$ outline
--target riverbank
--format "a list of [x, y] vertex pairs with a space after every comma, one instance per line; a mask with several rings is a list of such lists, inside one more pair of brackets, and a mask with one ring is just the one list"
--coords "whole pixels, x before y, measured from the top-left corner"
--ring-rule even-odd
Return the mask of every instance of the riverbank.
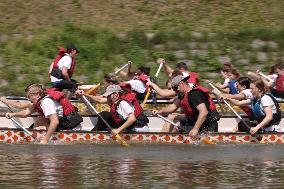
[[[153, 76], [157, 68], [153, 63], [158, 57], [164, 57], [171, 66], [180, 61], [184, 61], [188, 63], [190, 70], [198, 72], [203, 78], [219, 80], [218, 68], [225, 62], [231, 62], [244, 74], [249, 70], [254, 70], [258, 67], [262, 67], [267, 72], [270, 66], [284, 60], [284, 29], [283, 12], [284, 2], [280, 1], [258, 2], [243, 1], [225, 2], [220, 0], [212, 1], [173, 1], [169, 3], [161, 1], [157, 2], [147, 1], [126, 1], [122, 3], [118, 1], [73, 1], [57, 2], [53, 0], [47, 2], [27, 1], [20, 1], [12, 2], [3, 0], [0, 5], [0, 89], [0, 95], [23, 95], [25, 86], [32, 82], [38, 82], [48, 85], [49, 81], [47, 73], [50, 64], [56, 55], [56, 46], [74, 42], [80, 50], [78, 57], [78, 64], [74, 76], [76, 80], [88, 83], [96, 83], [102, 80], [104, 74], [112, 72], [115, 66], [123, 65], [129, 60], [134, 61], [134, 67], [141, 65], [151, 66]], [[163, 73], [159, 76], [158, 82], [163, 87], [166, 77]]]

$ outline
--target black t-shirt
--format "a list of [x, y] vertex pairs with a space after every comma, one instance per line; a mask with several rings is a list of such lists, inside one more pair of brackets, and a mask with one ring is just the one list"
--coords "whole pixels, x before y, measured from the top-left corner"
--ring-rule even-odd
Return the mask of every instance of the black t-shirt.
[[193, 110], [197, 111], [196, 107], [200, 104], [203, 103], [205, 104], [208, 110], [209, 110], [209, 103], [208, 99], [203, 92], [202, 92], [198, 90], [192, 90], [192, 91], [188, 93], [188, 98], [190, 106], [194, 109]]

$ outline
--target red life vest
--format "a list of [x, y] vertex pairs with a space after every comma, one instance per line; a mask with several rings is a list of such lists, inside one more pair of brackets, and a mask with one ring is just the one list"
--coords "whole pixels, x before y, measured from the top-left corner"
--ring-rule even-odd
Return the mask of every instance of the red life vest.
[[[57, 49], [58, 49], [58, 53], [53, 62], [53, 69], [58, 69], [58, 63], [61, 58], [67, 53], [65, 49], [65, 48], [58, 46]], [[72, 59], [72, 61], [70, 69], [68, 69], [68, 74], [71, 79], [73, 73], [75, 69], [76, 61], [75, 57], [71, 57]]]
[[276, 77], [275, 86], [275, 90], [278, 91], [283, 91], [284, 93], [284, 75], [278, 75], [277, 79]]
[[[189, 102], [188, 97], [188, 93], [192, 92], [191, 91], [187, 93], [186, 93], [182, 99], [181, 100], [181, 106], [183, 111], [187, 117], [191, 117], [196, 116], [196, 113], [190, 105]], [[203, 90], [203, 88], [196, 87], [196, 88], [192, 90], [197, 90], [202, 92], [207, 98], [209, 102], [209, 111], [212, 110], [216, 110], [216, 107], [212, 99], [207, 92]]]
[[188, 73], [190, 77], [189, 76], [188, 82], [196, 85], [200, 85], [198, 80], [199, 76], [197, 73], [193, 72], [186, 72]]
[[[74, 112], [74, 107], [69, 100], [65, 98], [65, 94], [62, 92], [58, 91], [54, 88], [49, 88], [51, 89], [46, 89], [46, 93], [47, 97], [49, 97], [58, 102], [63, 108], [63, 115], [65, 116], [69, 115], [73, 110]], [[35, 110], [36, 108], [37, 112], [43, 116], [44, 116], [43, 110], [42, 110], [40, 106], [41, 105], [41, 101], [40, 99], [36, 105], [35, 106]]]
[[209, 89], [205, 88], [206, 87], [201, 86], [198, 79], [199, 79], [199, 75], [197, 73], [193, 72], [186, 72], [189, 74], [188, 83], [193, 83], [191, 84], [197, 85], [195, 86], [203, 91], [203, 92], [208, 93], [210, 92]]
[[147, 81], [149, 77], [149, 76], [144, 74], [140, 74], [138, 77], [138, 80], [142, 81], [143, 83], [147, 83]]
[[146, 93], [148, 91], [149, 87], [147, 84], [149, 77], [148, 75], [144, 74], [140, 74], [137, 79], [143, 82], [145, 86], [146, 90]]
[[143, 112], [143, 110], [138, 101], [136, 98], [136, 94], [133, 92], [129, 92], [121, 95], [120, 99], [117, 103], [113, 104], [110, 105], [110, 111], [112, 115], [112, 117], [116, 124], [118, 124], [122, 122], [123, 120], [124, 119], [120, 116], [119, 115], [116, 110], [117, 110], [117, 107], [122, 100], [123, 100], [133, 105], [134, 107], [134, 114], [136, 118], [142, 114]]

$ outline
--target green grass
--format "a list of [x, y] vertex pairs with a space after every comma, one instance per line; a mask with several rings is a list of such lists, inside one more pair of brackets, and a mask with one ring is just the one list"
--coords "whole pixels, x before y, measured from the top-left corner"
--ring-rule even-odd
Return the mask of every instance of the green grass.
[[131, 31], [142, 28], [147, 31], [182, 31], [189, 30], [213, 32], [237, 32], [241, 29], [259, 28], [272, 29], [280, 29], [284, 25], [283, 16], [284, 2], [276, 0], [263, 1], [247, 0], [236, 0], [232, 1], [214, 0], [183, 0], [179, 1], [175, 0], [165, 1], [135, 0], [126, 0], [122, 1], [116, 0], [67, 0], [62, 2], [54, 0], [45, 1], [35, 0], [23, 1], [17, 0], [13, 1], [7, 0], [2, 0], [0, 4], [0, 20], [1, 24], [0, 33], [33, 33], [43, 28], [52, 28], [60, 26], [67, 22], [71, 22], [75, 25], [80, 27], [91, 26], [94, 28], [105, 28], [117, 33]]
[[[158, 66], [152, 63], [158, 58], [163, 56], [171, 66], [181, 60], [175, 55], [175, 51], [184, 50], [188, 56], [184, 59], [193, 60], [194, 64], [190, 67], [193, 71], [197, 71], [206, 78], [206, 71], [217, 72], [221, 65], [218, 61], [218, 56], [228, 56], [236, 62], [236, 51], [240, 51], [242, 56], [247, 52], [252, 52], [248, 59], [253, 64], [258, 64], [255, 50], [250, 45], [254, 39], [260, 39], [264, 41], [274, 41], [279, 45], [275, 51], [266, 46], [259, 50], [266, 52], [270, 56], [271, 53], [276, 51], [279, 55], [278, 59], [284, 56], [283, 52], [284, 46], [284, 22], [283, 18], [284, 2], [275, 0], [267, 1], [224, 1], [220, 0], [178, 1], [174, 0], [168, 1], [133, 0], [115, 1], [68, 0], [63, 2], [53, 0], [47, 1], [32, 0], [26, 1], [15, 1], [1, 0], [0, 5], [0, 55], [4, 62], [0, 72], [0, 80], [8, 81], [8, 85], [0, 87], [0, 94], [7, 94], [24, 95], [23, 90], [29, 82], [39, 82], [49, 86], [49, 80], [47, 76], [48, 67], [56, 55], [56, 46], [60, 45], [65, 46], [72, 41], [78, 46], [80, 53], [77, 58], [78, 62], [74, 77], [87, 83], [101, 82], [103, 74], [113, 72], [115, 66], [123, 65], [129, 60], [134, 61], [134, 68], [145, 64], [152, 67], [153, 76]], [[218, 48], [207, 47], [207, 55], [193, 56], [187, 44], [191, 42], [202, 43], [213, 42]], [[261, 66], [266, 69], [273, 64], [272, 57], [268, 56], [268, 61]], [[158, 81], [163, 85], [166, 79], [164, 73]], [[153, 39], [147, 38], [147, 33], [154, 33]], [[192, 34], [197, 31], [202, 37], [196, 37]], [[244, 73], [248, 70], [236, 65]], [[9, 40], [1, 40], [6, 35]], [[193, 50], [201, 50], [199, 45]]]

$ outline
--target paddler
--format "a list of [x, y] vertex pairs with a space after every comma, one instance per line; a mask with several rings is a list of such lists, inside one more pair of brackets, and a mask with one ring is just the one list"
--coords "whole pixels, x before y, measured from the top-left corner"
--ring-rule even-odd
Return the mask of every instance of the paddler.
[[75, 45], [73, 44], [68, 44], [66, 52], [64, 48], [60, 47], [59, 48], [58, 50], [59, 52], [52, 64], [51, 64], [49, 72], [50, 78], [52, 85], [52, 87], [62, 90], [64, 89], [68, 89], [67, 98], [70, 99], [72, 94], [76, 91], [77, 87], [77, 81], [76, 81], [72, 79], [71, 78], [74, 72], [76, 64], [76, 60], [75, 58], [76, 56], [79, 52]]
[[281, 114], [280, 107], [277, 101], [274, 96], [270, 93], [268, 93], [264, 83], [263, 81], [257, 80], [259, 81], [252, 82], [250, 85], [251, 91], [252, 89], [253, 99], [248, 99], [239, 101], [234, 99], [228, 98], [233, 104], [241, 106], [244, 105], [251, 105], [251, 107], [254, 117], [256, 120], [256, 122], [248, 122], [247, 124], [251, 127], [250, 129], [245, 126], [239, 125], [239, 130], [242, 131], [247, 132], [249, 131], [252, 135], [257, 133], [261, 131], [268, 132], [272, 131], [277, 132], [282, 132], [280, 123], [281, 119]]
[[217, 131], [218, 127], [218, 121], [220, 117], [212, 100], [209, 96], [208, 93], [201, 88], [195, 86], [188, 83], [189, 76], [185, 77], [182, 75], [176, 75], [172, 80], [172, 89], [178, 94], [179, 98], [176, 98], [172, 104], [157, 111], [153, 111], [154, 114], [169, 114], [175, 112], [180, 106], [185, 114], [187, 130], [189, 130], [189, 136], [196, 137], [198, 133], [213, 131]]
[[[92, 100], [99, 102], [107, 102], [110, 106], [110, 112], [104, 111], [99, 113], [103, 118], [108, 121], [109, 124], [113, 126], [113, 133], [118, 134], [124, 131], [133, 132], [145, 132], [149, 131], [148, 125], [149, 121], [147, 117], [144, 115], [143, 110], [138, 101], [136, 97], [135, 93], [123, 93], [122, 88], [118, 85], [111, 85], [106, 88], [106, 92], [102, 95], [98, 97], [99, 96], [85, 95]], [[97, 131], [106, 130], [106, 127], [103, 121], [98, 117], [98, 122], [92, 131]], [[78, 91], [78, 94], [84, 94], [83, 91]], [[130, 88], [129, 84], [126, 84]]]
[[161, 64], [162, 64], [165, 72], [168, 76], [170, 78], [171, 78], [175, 75], [173, 74], [178, 71], [179, 72], [185, 77], [190, 76], [189, 78], [189, 82], [194, 84], [199, 85], [199, 80], [198, 82], [199, 76], [196, 72], [189, 71], [187, 64], [184, 62], [180, 62], [176, 64], [175, 70], [172, 69], [163, 58], [158, 58], [160, 59], [157, 59], [156, 63], [160, 65]]
[[[137, 67], [139, 68], [135, 71], [131, 71], [131, 67], [132, 63], [131, 61], [128, 61], [128, 72], [121, 71], [119, 72], [122, 76], [130, 78], [130, 80], [126, 81], [125, 82], [130, 84], [131, 88], [132, 91], [136, 93], [136, 95], [137, 99], [142, 101], [143, 100], [145, 99], [145, 95], [147, 92], [149, 88], [149, 87], [147, 84], [148, 81], [153, 81], [151, 82], [155, 83], [155, 80], [151, 77], [150, 76], [150, 71], [151, 71], [150, 67], [143, 66]], [[152, 96], [154, 95], [153, 93]]]
[[33, 105], [33, 106], [24, 110], [18, 112], [12, 113], [6, 113], [6, 118], [19, 117], [27, 117], [31, 115], [35, 112], [38, 112], [42, 116], [46, 118], [49, 123], [47, 128], [47, 132], [44, 136], [40, 138], [40, 143], [45, 145], [49, 141], [54, 131], [58, 129], [65, 130], [80, 130], [81, 126], [80, 124], [83, 120], [81, 116], [77, 112], [71, 102], [64, 97], [64, 93], [57, 91], [54, 89], [45, 89], [42, 85], [38, 84], [30, 84], [26, 89], [27, 96], [29, 100]]

